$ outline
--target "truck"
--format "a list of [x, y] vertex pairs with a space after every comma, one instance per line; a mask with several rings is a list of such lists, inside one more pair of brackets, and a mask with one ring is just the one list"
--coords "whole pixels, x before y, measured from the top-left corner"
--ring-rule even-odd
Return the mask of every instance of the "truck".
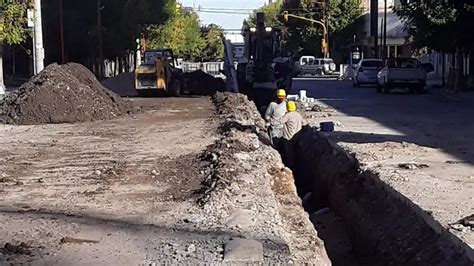
[[396, 88], [408, 89], [410, 93], [422, 93], [426, 87], [427, 77], [428, 70], [433, 66], [430, 64], [422, 64], [415, 58], [390, 58], [385, 60], [384, 66], [377, 75], [378, 84], [377, 85], [377, 92], [383, 92], [387, 94], [393, 89]]

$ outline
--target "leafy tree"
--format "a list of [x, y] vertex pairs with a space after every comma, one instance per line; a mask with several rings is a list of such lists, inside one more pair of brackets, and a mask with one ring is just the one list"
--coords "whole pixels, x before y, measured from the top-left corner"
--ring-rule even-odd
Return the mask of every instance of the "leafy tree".
[[464, 63], [463, 53], [472, 53], [474, 50], [474, 38], [472, 34], [469, 34], [474, 24], [474, 7], [471, 0], [417, 0], [408, 1], [404, 0], [399, 8], [394, 11], [404, 20], [409, 37], [408, 42], [415, 48], [422, 48], [427, 47], [439, 51], [453, 54], [455, 69], [452, 82], [449, 89], [457, 91], [462, 89], [465, 85], [462, 68]]
[[3, 73], [3, 60], [2, 53], [4, 44], [12, 45], [21, 43], [25, 40], [27, 36], [26, 9], [26, 4], [21, 3], [17, 2], [12, 2], [0, 1], [0, 91], [4, 88]]
[[[335, 37], [330, 39], [333, 48], [336, 40], [350, 39], [345, 31], [362, 13], [360, 6], [359, 0], [335, 0], [327, 1], [327, 7], [319, 1], [309, 0], [294, 0], [292, 1], [280, 1], [264, 6], [255, 12], [265, 12], [265, 23], [274, 27], [279, 27], [283, 29], [284, 37], [284, 47], [291, 52], [298, 54], [310, 54], [317, 55], [321, 54], [321, 40], [323, 37], [323, 30], [320, 25], [290, 17], [288, 23], [281, 22], [281, 15], [284, 10], [296, 15], [321, 21], [327, 16], [329, 19], [329, 34]], [[248, 22], [250, 26], [255, 26], [255, 13], [249, 17]]]
[[333, 34], [337, 34], [344, 31], [348, 27], [359, 17], [362, 15], [362, 9], [360, 5], [359, 0], [333, 0], [328, 2], [327, 11], [329, 19], [329, 32]]
[[222, 38], [223, 38], [223, 29], [219, 26], [214, 24], [210, 24], [201, 28], [202, 36], [205, 42], [205, 46], [201, 54], [201, 61], [213, 61], [222, 60], [224, 57], [224, 50], [225, 50]]
[[201, 27], [197, 14], [190, 11], [185, 11], [174, 16], [163, 25], [156, 25], [149, 27], [147, 35], [148, 47], [158, 49], [167, 48], [171, 48], [177, 56], [182, 57], [187, 60], [198, 61], [210, 61], [221, 60], [224, 55], [224, 46], [222, 41], [223, 29], [214, 24]]
[[[102, 32], [104, 42], [103, 49], [105, 58], [123, 57], [129, 51], [134, 51], [137, 45], [136, 40], [152, 25], [159, 25], [164, 23], [175, 13], [176, 0], [101, 0]], [[68, 60], [86, 64], [92, 59], [97, 58], [98, 44], [97, 15], [97, 0], [82, 0], [80, 1], [64, 1], [64, 28], [66, 55]], [[58, 0], [43, 1], [44, 14], [49, 15], [43, 16], [46, 54], [49, 62], [59, 61], [60, 54], [59, 9]]]
[[186, 13], [178, 14], [167, 21], [164, 25], [156, 26], [151, 26], [148, 31], [148, 46], [155, 49], [166, 48], [172, 49], [177, 56], [180, 56], [187, 60], [197, 60], [205, 46], [205, 41], [201, 34], [201, 28], [199, 22], [199, 18], [196, 13], [192, 12], [184, 12]]
[[281, 14], [283, 5], [283, 1], [278, 1], [264, 6], [258, 9], [251, 15], [250, 16], [248, 20], [248, 23], [250, 27], [255, 27], [256, 25], [256, 14], [257, 12], [261, 12], [265, 13], [265, 24], [269, 26], [278, 28], [282, 28], [284, 25], [281, 20]]
[[404, 20], [409, 36], [409, 42], [416, 48], [428, 47], [439, 51], [448, 52], [454, 52], [458, 49], [465, 51], [472, 51], [474, 46], [474, 42], [472, 34], [466, 34], [471, 29], [474, 22], [474, 11], [470, 0], [426, 0], [424, 1], [404, 1], [400, 7], [394, 10]]

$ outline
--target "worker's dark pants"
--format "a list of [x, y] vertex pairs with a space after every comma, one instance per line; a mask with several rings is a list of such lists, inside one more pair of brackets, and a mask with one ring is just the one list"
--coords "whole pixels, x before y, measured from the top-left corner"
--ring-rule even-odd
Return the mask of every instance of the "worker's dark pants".
[[281, 152], [283, 161], [285, 165], [291, 169], [295, 166], [295, 160], [296, 156], [295, 145], [294, 141], [282, 138], [280, 142], [281, 144]]
[[283, 132], [283, 128], [281, 127], [270, 127], [269, 130], [269, 135], [271, 139], [273, 146], [279, 151], [280, 151], [281, 141]]

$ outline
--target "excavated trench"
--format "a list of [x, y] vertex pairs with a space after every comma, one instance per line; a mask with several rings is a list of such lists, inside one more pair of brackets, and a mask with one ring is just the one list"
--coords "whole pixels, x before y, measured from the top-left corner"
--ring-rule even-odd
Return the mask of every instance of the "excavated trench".
[[[290, 167], [293, 172], [298, 193], [302, 199], [304, 208], [308, 212], [320, 238], [324, 240], [326, 249], [333, 265], [474, 265], [474, 254], [471, 248], [449, 232], [431, 216], [404, 196], [383, 182], [375, 172], [361, 169], [355, 157], [331, 142], [314, 128], [306, 127], [295, 136], [293, 141], [296, 157], [294, 166]], [[263, 107], [256, 102], [257, 108]]]
[[474, 259], [471, 248], [446, 230], [427, 213], [408, 199], [381, 181], [375, 172], [360, 169], [358, 160], [320, 134], [315, 128], [306, 127], [294, 137], [294, 148], [296, 153], [295, 164], [292, 168], [298, 193], [302, 197], [304, 206], [310, 215], [320, 237], [325, 241], [328, 254], [334, 265], [473, 265]]

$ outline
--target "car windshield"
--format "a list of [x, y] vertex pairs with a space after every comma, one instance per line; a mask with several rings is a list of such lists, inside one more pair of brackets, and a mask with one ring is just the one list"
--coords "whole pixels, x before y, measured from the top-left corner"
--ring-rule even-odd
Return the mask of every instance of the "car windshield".
[[381, 68], [383, 66], [383, 62], [381, 61], [363, 61], [361, 64], [362, 67], [379, 68]]
[[404, 58], [406, 59], [388, 59], [386, 65], [390, 68], [416, 68], [418, 67], [418, 63], [416, 59], [408, 58]]

